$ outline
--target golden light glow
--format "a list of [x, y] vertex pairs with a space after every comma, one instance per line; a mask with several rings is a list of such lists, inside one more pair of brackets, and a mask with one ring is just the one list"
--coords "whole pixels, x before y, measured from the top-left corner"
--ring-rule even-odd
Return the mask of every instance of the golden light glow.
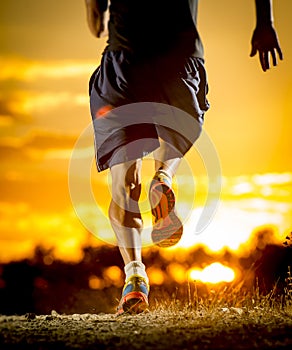
[[269, 227], [274, 233], [273, 240], [269, 243], [280, 244], [286, 231], [291, 228], [292, 206], [291, 194], [292, 188], [292, 173], [272, 173], [267, 174], [224, 178], [220, 202], [219, 206], [212, 220], [205, 230], [199, 234], [195, 233], [195, 228], [203, 208], [199, 207], [195, 208], [184, 226], [184, 234], [177, 247], [185, 248], [197, 245], [202, 245], [210, 252], [219, 252], [227, 249], [240, 254], [244, 254], [252, 248], [252, 242], [250, 238], [254, 230], [264, 227]]
[[91, 238], [81, 224], [75, 214], [72, 210], [65, 211], [58, 213], [39, 213], [33, 210], [25, 203], [18, 203], [12, 204], [0, 202], [0, 215], [1, 219], [0, 224], [0, 244], [1, 248], [0, 253], [0, 261], [3, 263], [28, 258], [32, 258], [36, 247], [40, 246], [47, 250], [53, 249], [52, 256], [48, 258], [47, 262], [52, 259], [60, 259], [66, 261], [73, 261], [77, 262], [83, 259], [83, 251], [82, 247], [88, 244]]
[[184, 266], [180, 264], [173, 262], [172, 264], [171, 262], [167, 268], [167, 271], [171, 277], [175, 281], [178, 283], [184, 283], [186, 280], [187, 274]]
[[[225, 179], [222, 194], [221, 205], [209, 226], [201, 234], [195, 235], [194, 229], [200, 208], [195, 208], [189, 218], [184, 224], [184, 234], [179, 244], [172, 248], [160, 250], [160, 254], [171, 263], [167, 271], [179, 283], [184, 280], [184, 272], [183, 267], [187, 257], [189, 248], [201, 246], [203, 250], [211, 254], [218, 253], [227, 249], [238, 256], [248, 256], [258, 243], [254, 238], [254, 231], [269, 229], [272, 233], [264, 243], [277, 244], [282, 244], [284, 237], [291, 231], [292, 203], [290, 194], [292, 186], [292, 173], [271, 174]], [[107, 219], [107, 207], [111, 198], [106, 176], [101, 182], [95, 184], [95, 195], [101, 208], [100, 215], [103, 217], [96, 217], [96, 208], [81, 203], [78, 209], [95, 230], [95, 237], [87, 232], [72, 208], [61, 212], [40, 212], [33, 210], [27, 202], [12, 203], [6, 202], [0, 202], [0, 242], [1, 246], [0, 257], [0, 262], [7, 262], [33, 256], [36, 246], [42, 246], [46, 249], [54, 249], [46, 261], [50, 263], [53, 259], [61, 259], [67, 261], [80, 261], [83, 256], [83, 247], [89, 244], [116, 244], [116, 239]], [[9, 169], [4, 175], [6, 180], [12, 183], [25, 183], [27, 177], [20, 172]], [[162, 283], [164, 277], [159, 270], [153, 270], [153, 278], [157, 284]], [[178, 203], [178, 210], [184, 206], [185, 198], [181, 196]], [[240, 181], [248, 185], [241, 187], [241, 194], [233, 190], [239, 188]], [[270, 193], [268, 197], [262, 194], [265, 188], [269, 188]], [[150, 240], [142, 235], [149, 248]], [[31, 191], [30, 196], [38, 195]], [[152, 220], [148, 220], [150, 225]], [[151, 232], [151, 227], [147, 230]], [[28, 176], [36, 176], [32, 174]]]
[[124, 282], [123, 277], [123, 273], [118, 266], [112, 266], [105, 268], [103, 272], [103, 276], [105, 280], [106, 281], [111, 282], [108, 284], [112, 284], [118, 287], [120, 287], [122, 286]]
[[91, 289], [102, 289], [104, 287], [104, 283], [103, 279], [96, 277], [98, 276], [93, 275], [92, 274], [89, 278], [88, 284]]
[[231, 282], [234, 280], [235, 276], [235, 272], [230, 268], [221, 264], [222, 263], [214, 263], [210, 265], [201, 270], [202, 269], [191, 269], [189, 272], [189, 278], [195, 281], [200, 281], [206, 283], [212, 283], [214, 284], [222, 282]]
[[147, 273], [149, 277], [150, 283], [153, 284], [158, 285], [162, 285], [165, 279], [165, 278], [164, 274], [160, 267], [151, 266], [147, 268]]

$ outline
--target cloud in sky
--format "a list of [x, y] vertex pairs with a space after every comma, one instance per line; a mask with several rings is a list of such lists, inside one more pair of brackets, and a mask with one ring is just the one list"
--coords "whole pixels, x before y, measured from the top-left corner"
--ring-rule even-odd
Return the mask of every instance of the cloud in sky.
[[68, 163], [76, 140], [85, 125], [87, 126], [90, 121], [89, 110], [89, 99], [87, 89], [88, 79], [95, 67], [87, 61], [34, 61], [8, 57], [1, 59], [2, 66], [0, 70], [0, 85], [3, 91], [0, 100], [0, 151], [1, 187], [2, 197], [15, 203], [18, 197], [33, 203], [38, 206], [43, 205], [38, 198], [37, 190], [41, 196], [50, 197], [46, 206], [54, 206], [54, 199], [50, 194], [58, 191], [65, 199], [61, 198], [60, 202], [69, 204], [67, 184]]
[[97, 63], [96, 61], [82, 60], [71, 60], [49, 61], [45, 60], [37, 61], [14, 57], [1, 57], [0, 62], [1, 67], [0, 74], [0, 81], [11, 80], [30, 82], [42, 79], [59, 79], [74, 78], [82, 76], [87, 76], [92, 73], [93, 70]]
[[[0, 116], [3, 124], [2, 126], [9, 125], [16, 123], [30, 123], [32, 120], [30, 113], [28, 113], [21, 107], [26, 103], [25, 92], [20, 92], [15, 91], [11, 92], [3, 92], [0, 97]], [[0, 126], [1, 127], [1, 123]]]
[[90, 123], [88, 87], [89, 78], [96, 67], [96, 63], [85, 60], [35, 61], [12, 57], [5, 57], [0, 59], [1, 66], [0, 71], [0, 87], [2, 91], [0, 99], [0, 135], [7, 136], [23, 137], [32, 130], [37, 129], [49, 130], [52, 132], [72, 133], [79, 134], [84, 127]]
[[15, 203], [0, 202], [0, 214], [1, 218], [0, 225], [0, 262], [7, 262], [14, 259], [16, 260], [33, 257], [35, 246], [41, 246], [47, 249], [54, 248], [54, 257], [57, 258], [70, 261], [79, 261], [82, 257], [82, 247], [87, 244], [98, 244], [97, 240], [93, 239], [94, 237], [87, 233], [74, 214], [73, 209], [66, 209], [60, 212], [38, 212], [30, 208], [29, 204], [21, 202]]
[[11, 158], [13, 153], [19, 153], [24, 152], [28, 150], [32, 150], [45, 152], [54, 149], [72, 149], [76, 141], [76, 137], [73, 135], [66, 135], [59, 133], [54, 133], [42, 131], [34, 131], [25, 137], [21, 138], [8, 138], [10, 137], [0, 139], [0, 152], [2, 160], [5, 160], [5, 158]]

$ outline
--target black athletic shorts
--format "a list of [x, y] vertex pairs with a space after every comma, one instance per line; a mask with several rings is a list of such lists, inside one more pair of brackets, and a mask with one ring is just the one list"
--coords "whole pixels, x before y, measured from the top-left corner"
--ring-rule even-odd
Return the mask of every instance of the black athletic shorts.
[[174, 56], [151, 57], [146, 59], [138, 58], [133, 54], [127, 51], [105, 51], [100, 65], [92, 75], [89, 86], [91, 114], [94, 128], [96, 159], [98, 171], [101, 171], [120, 163], [141, 158], [159, 147], [161, 139], [167, 142], [173, 151], [169, 158], [182, 157], [192, 146], [200, 134], [204, 118], [204, 113], [210, 108], [206, 97], [208, 90], [206, 74], [203, 59], [192, 57], [183, 60]]

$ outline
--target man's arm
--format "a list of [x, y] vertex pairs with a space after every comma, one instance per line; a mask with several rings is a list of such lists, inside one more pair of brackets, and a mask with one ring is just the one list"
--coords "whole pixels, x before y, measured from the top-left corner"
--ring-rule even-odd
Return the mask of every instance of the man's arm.
[[108, 0], [85, 0], [87, 19], [88, 25], [91, 32], [94, 36], [99, 38], [100, 37], [105, 36], [107, 35], [108, 5]]
[[252, 40], [251, 45], [252, 43], [251, 57], [255, 56], [258, 51], [259, 57], [262, 69], [265, 71], [270, 68], [270, 54], [272, 57], [273, 65], [276, 66], [277, 62], [276, 54], [277, 52], [281, 61], [283, 58], [282, 52], [279, 43], [277, 35], [273, 25], [273, 15], [272, 0], [255, 0], [256, 8], [256, 27], [253, 33]]

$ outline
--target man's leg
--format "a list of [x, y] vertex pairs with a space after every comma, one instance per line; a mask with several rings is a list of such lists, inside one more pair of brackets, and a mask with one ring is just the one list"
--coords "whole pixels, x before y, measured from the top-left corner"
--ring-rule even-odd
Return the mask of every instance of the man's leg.
[[161, 247], [168, 247], [176, 244], [181, 239], [183, 231], [183, 225], [181, 221], [175, 213], [175, 195], [172, 186], [172, 179], [176, 172], [182, 159], [177, 152], [175, 152], [171, 146], [165, 142], [161, 141], [161, 146], [158, 150], [154, 152], [155, 164], [155, 170], [156, 172], [150, 186], [149, 196], [153, 217], [153, 222], [152, 239], [154, 243]]
[[181, 158], [178, 154], [178, 153], [173, 151], [172, 147], [167, 143], [162, 140], [160, 141], [161, 145], [154, 153], [155, 165], [155, 171], [162, 170], [166, 172], [168, 176], [172, 179], [176, 172], [181, 162]]
[[113, 229], [117, 238], [119, 249], [125, 265], [126, 280], [118, 310], [118, 315], [125, 312], [136, 313], [144, 311], [148, 306], [148, 300], [147, 300], [149, 288], [148, 283], [148, 279], [142, 259], [142, 246], [141, 235], [143, 224], [138, 202], [141, 192], [141, 172], [142, 160], [138, 160], [116, 165], [111, 168], [112, 184], [112, 199], [109, 209], [109, 218]]
[[111, 168], [112, 184], [112, 199], [109, 208], [109, 218], [112, 226], [117, 238], [119, 248], [125, 265], [134, 260], [141, 261], [141, 233], [143, 226], [142, 218], [140, 212], [138, 202], [141, 191], [141, 160], [137, 160], [138, 161], [124, 163], [116, 165]]

